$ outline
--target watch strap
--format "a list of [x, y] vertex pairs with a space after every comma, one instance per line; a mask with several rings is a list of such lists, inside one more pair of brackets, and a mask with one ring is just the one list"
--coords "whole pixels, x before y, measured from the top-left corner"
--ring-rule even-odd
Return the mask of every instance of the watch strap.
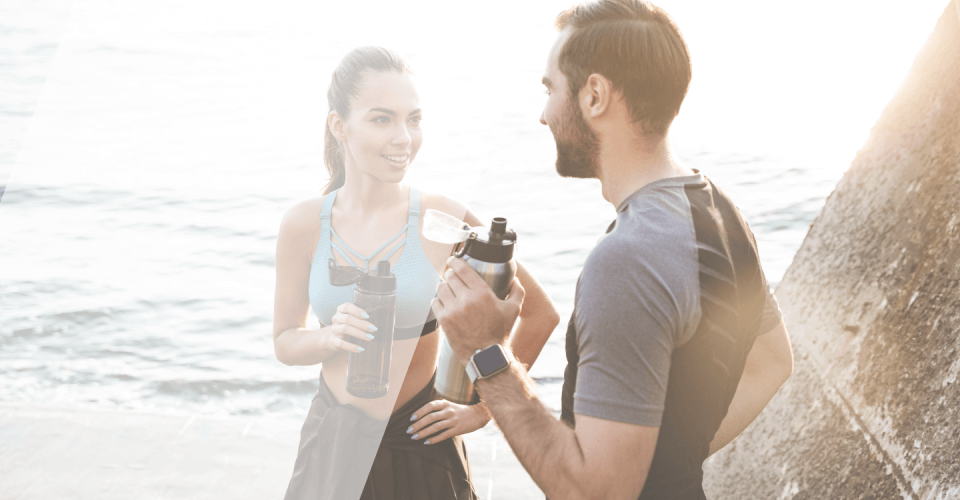
[[475, 383], [480, 374], [478, 369], [477, 369], [474, 361], [472, 357], [466, 365], [465, 370], [467, 375], [471, 383]]

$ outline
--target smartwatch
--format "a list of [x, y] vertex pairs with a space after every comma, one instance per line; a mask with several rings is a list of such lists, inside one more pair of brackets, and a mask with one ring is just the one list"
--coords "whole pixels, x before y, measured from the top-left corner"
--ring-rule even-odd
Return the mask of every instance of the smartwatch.
[[481, 350], [477, 350], [465, 367], [465, 370], [471, 382], [474, 383], [479, 379], [484, 379], [489, 378], [507, 369], [513, 357], [509, 350], [505, 349], [499, 344], [494, 344]]

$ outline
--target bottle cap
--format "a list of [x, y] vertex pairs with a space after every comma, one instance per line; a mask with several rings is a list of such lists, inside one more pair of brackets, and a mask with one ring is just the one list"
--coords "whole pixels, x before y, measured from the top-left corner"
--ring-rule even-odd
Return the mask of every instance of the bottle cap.
[[490, 228], [485, 237], [478, 232], [471, 234], [465, 245], [463, 253], [480, 261], [492, 263], [505, 263], [512, 260], [517, 237], [515, 231], [507, 229], [507, 220], [502, 217], [497, 217], [492, 220]]
[[397, 290], [397, 281], [395, 275], [390, 272], [391, 263], [387, 260], [382, 260], [378, 262], [376, 270], [370, 273], [360, 275], [358, 286], [363, 291], [382, 293], [388, 293]]

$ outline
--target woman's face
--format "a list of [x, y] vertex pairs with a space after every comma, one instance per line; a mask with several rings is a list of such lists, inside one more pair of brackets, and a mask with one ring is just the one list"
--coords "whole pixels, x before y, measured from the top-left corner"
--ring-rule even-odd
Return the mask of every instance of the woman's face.
[[421, 113], [419, 99], [411, 74], [391, 71], [387, 72], [368, 72], [364, 76], [361, 94], [351, 104], [350, 116], [346, 121], [332, 114], [331, 128], [345, 147], [345, 158], [349, 176], [370, 176], [385, 182], [400, 182], [420, 148], [422, 141], [422, 131], [420, 127]]

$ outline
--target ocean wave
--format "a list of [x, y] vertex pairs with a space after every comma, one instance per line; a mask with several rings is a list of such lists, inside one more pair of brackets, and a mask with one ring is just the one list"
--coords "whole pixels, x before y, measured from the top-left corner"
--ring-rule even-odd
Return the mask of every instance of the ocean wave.
[[147, 385], [146, 389], [162, 395], [195, 398], [203, 395], [228, 397], [234, 393], [248, 394], [253, 393], [280, 394], [298, 396], [308, 396], [314, 394], [320, 385], [318, 379], [291, 381], [265, 381], [232, 379], [218, 380], [214, 379], [204, 380], [190, 380], [174, 379], [153, 382]]

